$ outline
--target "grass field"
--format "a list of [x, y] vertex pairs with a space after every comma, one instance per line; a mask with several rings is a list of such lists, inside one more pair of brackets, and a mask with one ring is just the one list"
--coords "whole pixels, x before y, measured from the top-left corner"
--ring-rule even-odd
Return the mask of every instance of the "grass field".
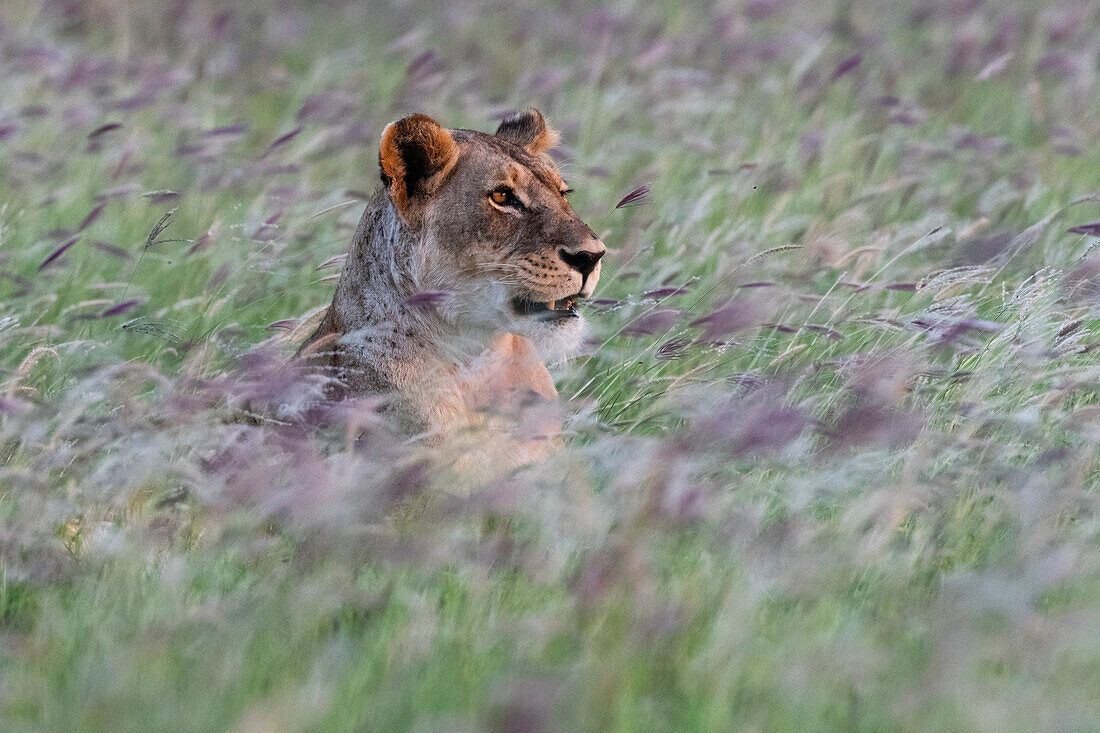
[[[1100, 720], [1100, 139], [1100, 7], [1086, 0], [733, 0], [719, 4], [621, 1], [600, 9], [572, 2], [339, 3], [4, 0], [0, 17], [0, 725], [8, 731], [1087, 730]], [[393, 440], [362, 405], [315, 427], [234, 421], [245, 400], [286, 404], [303, 388], [284, 367], [300, 318], [331, 300], [337, 267], [318, 267], [344, 252], [377, 174], [377, 140], [386, 122], [419, 110], [450, 126], [492, 130], [507, 110], [537, 106], [563, 134], [556, 156], [575, 191], [573, 205], [609, 246], [586, 354], [554, 371], [567, 416], [563, 455], [463, 498], [425, 449]]]

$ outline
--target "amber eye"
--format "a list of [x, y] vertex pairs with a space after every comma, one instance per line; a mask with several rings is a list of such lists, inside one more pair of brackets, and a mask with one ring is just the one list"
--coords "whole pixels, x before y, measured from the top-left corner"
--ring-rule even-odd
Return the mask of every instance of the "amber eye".
[[522, 208], [522, 204], [516, 196], [513, 190], [505, 185], [490, 192], [490, 198], [495, 204], [503, 206], [510, 206]]

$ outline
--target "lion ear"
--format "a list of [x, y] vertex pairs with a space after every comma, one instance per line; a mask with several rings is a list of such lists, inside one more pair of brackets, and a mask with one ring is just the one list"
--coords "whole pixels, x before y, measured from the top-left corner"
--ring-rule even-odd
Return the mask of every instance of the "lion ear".
[[379, 154], [382, 181], [402, 216], [408, 221], [414, 221], [422, 203], [435, 192], [451, 170], [458, 158], [458, 146], [448, 130], [426, 115], [413, 114], [390, 124], [383, 130]]
[[511, 114], [501, 122], [495, 134], [496, 137], [523, 148], [533, 155], [540, 155], [557, 144], [559, 137], [557, 132], [548, 127], [541, 113], [536, 108], [530, 108]]

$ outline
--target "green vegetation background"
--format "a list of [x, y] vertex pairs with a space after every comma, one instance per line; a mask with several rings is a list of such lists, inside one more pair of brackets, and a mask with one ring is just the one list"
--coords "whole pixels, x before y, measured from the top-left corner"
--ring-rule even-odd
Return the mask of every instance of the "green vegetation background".
[[[261, 3], [22, 0], [0, 4], [0, 725], [4, 730], [521, 730], [1090, 729], [1100, 717], [1100, 556], [1097, 488], [1100, 187], [1100, 10], [1093, 2], [1012, 0], [645, 2]], [[447, 474], [411, 448], [383, 440], [349, 448], [348, 428], [308, 431], [230, 421], [242, 395], [284, 388], [278, 365], [301, 318], [331, 299], [333, 274], [376, 177], [377, 138], [386, 122], [419, 110], [451, 126], [490, 130], [507, 110], [536, 105], [563, 134], [558, 155], [577, 209], [610, 246], [587, 354], [554, 372], [566, 403], [569, 444], [553, 467], [461, 499], [447, 491]]]

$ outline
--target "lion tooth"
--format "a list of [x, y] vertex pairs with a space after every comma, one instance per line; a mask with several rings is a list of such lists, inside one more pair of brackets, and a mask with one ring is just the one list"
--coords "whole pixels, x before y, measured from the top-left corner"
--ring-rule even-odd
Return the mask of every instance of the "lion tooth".
[[548, 309], [551, 310], [556, 310], [556, 300], [553, 300], [549, 302]]

